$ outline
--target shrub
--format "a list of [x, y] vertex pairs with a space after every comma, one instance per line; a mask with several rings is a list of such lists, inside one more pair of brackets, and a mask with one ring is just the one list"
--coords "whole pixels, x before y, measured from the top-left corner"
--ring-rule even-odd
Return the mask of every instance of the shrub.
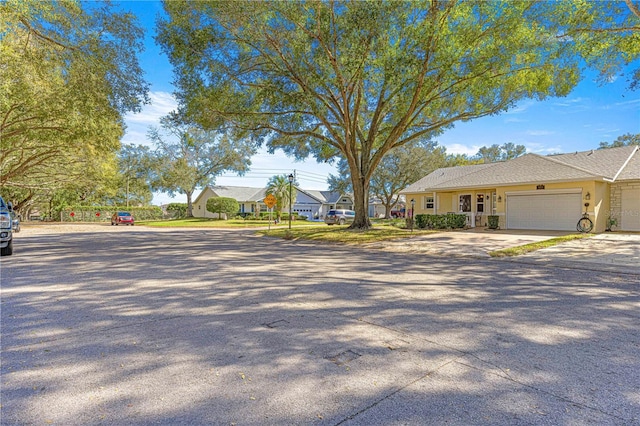
[[427, 228], [427, 216], [430, 216], [426, 214], [417, 214], [415, 217], [415, 224], [416, 228], [423, 229]]
[[491, 229], [498, 229], [499, 227], [499, 216], [495, 215], [489, 215], [488, 218], [488, 227]]
[[440, 215], [422, 214], [418, 214], [415, 218], [416, 223], [415, 224], [417, 228], [424, 229], [458, 229], [466, 227], [466, 214], [450, 214]]
[[167, 212], [170, 214], [172, 218], [177, 219], [181, 219], [186, 218], [187, 212], [187, 207], [188, 207], [187, 203], [169, 203], [166, 208]]
[[239, 203], [235, 199], [226, 197], [212, 197], [207, 200], [206, 209], [210, 212], [216, 214], [220, 216], [224, 214], [229, 217], [238, 213], [239, 209]]

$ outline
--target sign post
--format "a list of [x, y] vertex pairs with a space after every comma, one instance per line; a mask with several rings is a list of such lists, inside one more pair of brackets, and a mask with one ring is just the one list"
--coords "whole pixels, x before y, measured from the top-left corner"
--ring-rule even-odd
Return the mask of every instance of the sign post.
[[264, 199], [263, 201], [267, 207], [268, 207], [270, 212], [269, 215], [269, 232], [272, 218], [273, 208], [276, 205], [277, 201], [276, 197], [272, 194], [268, 194]]

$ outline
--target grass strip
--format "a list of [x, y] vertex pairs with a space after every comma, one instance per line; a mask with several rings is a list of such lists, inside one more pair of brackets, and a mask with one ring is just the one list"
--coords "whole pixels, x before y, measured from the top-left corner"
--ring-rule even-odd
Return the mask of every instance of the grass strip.
[[296, 228], [291, 230], [285, 229], [273, 229], [270, 231], [265, 230], [257, 231], [258, 234], [273, 237], [281, 238], [290, 240], [299, 239], [318, 241], [334, 242], [348, 244], [364, 244], [396, 239], [405, 238], [437, 232], [426, 230], [416, 230], [412, 231], [387, 225], [381, 225], [373, 227], [367, 230], [354, 230], [348, 229], [348, 226], [329, 226], [325, 225], [316, 227]]
[[[160, 220], [158, 221], [139, 221], [135, 224], [153, 227], [168, 227], [191, 228], [256, 228], [269, 226], [269, 221], [263, 220], [253, 220], [233, 219], [227, 220], [221, 219], [199, 218], [188, 218], [186, 219]], [[292, 227], [309, 226], [313, 226], [317, 223], [300, 220], [292, 221]], [[276, 225], [272, 221], [271, 227], [283, 228], [288, 226], [288, 222], [283, 221]]]
[[510, 257], [522, 255], [528, 253], [574, 240], [592, 237], [595, 234], [586, 234], [582, 233], [580, 234], [570, 234], [563, 236], [541, 241], [504, 249], [489, 252], [488, 254], [492, 257]]

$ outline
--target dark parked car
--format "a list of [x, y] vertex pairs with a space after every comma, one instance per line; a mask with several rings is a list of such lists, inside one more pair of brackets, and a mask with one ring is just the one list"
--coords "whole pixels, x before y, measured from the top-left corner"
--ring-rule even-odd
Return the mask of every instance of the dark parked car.
[[120, 225], [118, 224], [134, 225], [134, 220], [133, 216], [128, 212], [120, 211], [113, 214], [111, 220], [111, 225]]
[[0, 255], [5, 256], [12, 255], [13, 251], [13, 233], [12, 218], [13, 210], [11, 202], [5, 203], [2, 197], [0, 197]]
[[351, 210], [339, 209], [333, 209], [328, 211], [327, 215], [325, 217], [325, 222], [329, 225], [337, 224], [342, 225], [346, 223], [352, 223], [355, 218], [355, 211]]

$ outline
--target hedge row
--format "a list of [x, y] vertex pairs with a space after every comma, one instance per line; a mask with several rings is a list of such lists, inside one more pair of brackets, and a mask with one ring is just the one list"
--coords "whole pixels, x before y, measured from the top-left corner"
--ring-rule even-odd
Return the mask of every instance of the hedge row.
[[134, 216], [135, 220], [146, 220], [163, 219], [163, 214], [162, 210], [159, 206], [143, 207], [129, 207], [107, 206], [77, 206], [62, 210], [60, 220], [63, 222], [110, 222], [112, 214], [118, 211], [128, 211]]
[[417, 228], [426, 229], [457, 229], [464, 228], [467, 223], [467, 216], [464, 214], [457, 214], [451, 213], [449, 214], [440, 215], [424, 214], [416, 214], [415, 219]]

